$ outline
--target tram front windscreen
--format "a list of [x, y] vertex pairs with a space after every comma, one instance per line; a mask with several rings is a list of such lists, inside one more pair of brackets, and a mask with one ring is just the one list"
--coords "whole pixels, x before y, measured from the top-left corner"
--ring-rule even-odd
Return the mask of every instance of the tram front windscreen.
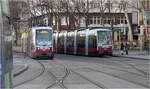
[[111, 45], [112, 43], [112, 32], [110, 31], [99, 31], [97, 35], [98, 35], [98, 43], [100, 43], [102, 45]]
[[47, 42], [48, 43], [52, 42], [52, 31], [50, 30], [37, 30], [36, 33], [36, 44], [39, 45], [43, 45], [43, 42]]

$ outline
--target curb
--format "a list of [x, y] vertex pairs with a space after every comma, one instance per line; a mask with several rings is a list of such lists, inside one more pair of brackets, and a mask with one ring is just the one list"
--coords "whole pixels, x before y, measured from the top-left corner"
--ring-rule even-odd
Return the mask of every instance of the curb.
[[14, 73], [14, 77], [18, 76], [19, 75], [28, 70], [28, 68], [29, 68], [27, 64], [25, 64], [24, 68], [20, 69], [18, 72]]
[[129, 58], [142, 60], [150, 60], [150, 59], [144, 58], [131, 57], [123, 56], [115, 55], [115, 54], [112, 56], [116, 57], [120, 57]]

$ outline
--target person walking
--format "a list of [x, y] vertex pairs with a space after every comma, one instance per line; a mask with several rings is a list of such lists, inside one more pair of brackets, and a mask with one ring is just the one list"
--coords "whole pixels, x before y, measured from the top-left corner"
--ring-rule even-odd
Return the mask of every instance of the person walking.
[[125, 47], [126, 55], [128, 55], [128, 51], [129, 47], [127, 43], [126, 42]]
[[125, 44], [121, 43], [121, 49], [120, 47], [121, 51], [121, 55], [124, 55], [124, 45]]

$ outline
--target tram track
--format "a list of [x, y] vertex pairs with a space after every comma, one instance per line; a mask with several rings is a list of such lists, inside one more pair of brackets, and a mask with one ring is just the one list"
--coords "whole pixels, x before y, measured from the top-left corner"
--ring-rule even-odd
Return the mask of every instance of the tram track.
[[97, 72], [103, 73], [107, 75], [115, 77], [119, 79], [127, 81], [134, 84], [139, 85], [143, 87], [148, 88], [150, 87], [149, 85], [139, 83], [125, 78], [118, 76], [114, 74], [109, 73], [99, 70], [94, 69], [92, 68], [88, 68], [89, 70]]
[[[65, 68], [69, 69], [69, 71], [84, 79], [87, 80], [87, 81], [101, 89], [109, 89], [107, 87], [102, 84], [96, 82], [90, 79], [82, 74], [79, 73], [67, 67]], [[55, 62], [61, 64], [59, 65], [65, 66], [65, 65], [55, 60]]]
[[[129, 66], [137, 71], [143, 75], [140, 75], [144, 77], [147, 78], [150, 76], [150, 74], [138, 68], [134, 65], [130, 63], [126, 62], [128, 61], [132, 61], [134, 60], [129, 60], [132, 59], [136, 60], [135, 58], [130, 58], [130, 59], [128, 57], [128, 59], [120, 57], [118, 58], [124, 59], [126, 60], [120, 60], [120, 59], [116, 61], [122, 62], [122, 61], [128, 66]], [[119, 57], [107, 56], [105, 57], [110, 57], [117, 58]], [[117, 60], [110, 60], [108, 61], [113, 61], [113, 62]], [[140, 59], [136, 59], [138, 60], [142, 60]], [[139, 75], [140, 74], [137, 74], [135, 75]], [[149, 66], [149, 64], [146, 65]], [[134, 73], [132, 72], [131, 72], [129, 73]], [[146, 61], [145, 59], [144, 61]], [[121, 69], [121, 71], [122, 71], [122, 70]], [[125, 71], [124, 70], [124, 72], [125, 72]], [[127, 71], [126, 70], [126, 72], [127, 72]]]
[[49, 89], [56, 85], [60, 86], [62, 89], [68, 89], [64, 84], [64, 80], [68, 77], [70, 72], [69, 72], [68, 68], [64, 67], [65, 71], [65, 75], [63, 77], [59, 77], [55, 76], [52, 72], [47, 69], [47, 71], [50, 77], [52, 77], [55, 82], [54, 83], [50, 85], [46, 88], [44, 89]]
[[[40, 62], [41, 61], [35, 60], [38, 64], [39, 62], [39, 65], [40, 65], [42, 70], [41, 71], [40, 73], [39, 73], [35, 76], [27, 80], [21, 82], [17, 84], [13, 85], [13, 88], [20, 86], [34, 80], [41, 76], [45, 71], [45, 66], [41, 63]], [[33, 60], [35, 59], [30, 59]]]
[[[93, 67], [92, 68], [94, 68], [99, 67], [97, 68], [101, 67], [99, 68], [109, 69], [122, 72], [128, 73], [134, 75], [136, 75], [142, 77], [147, 78], [147, 76], [143, 76], [142, 74], [139, 74], [129, 71], [117, 68], [109, 67], [98, 65]], [[90, 69], [91, 67], [87, 68]]]
[[70, 71], [84, 79], [97, 86], [98, 88], [103, 89], [108, 89], [108, 88], [104, 86], [104, 85], [91, 80], [83, 75], [79, 73], [72, 70]]
[[[36, 61], [40, 64], [42, 71], [38, 74], [40, 75], [38, 75], [33, 78], [29, 80], [27, 80], [18, 84], [14, 85], [14, 87], [17, 87], [24, 84], [34, 80], [35, 79], [39, 77], [45, 72], [47, 72], [49, 76], [49, 77], [53, 78], [54, 82], [54, 83], [51, 84], [47, 87], [43, 89], [50, 89], [54, 87], [56, 85], [62, 88], [63, 89], [70, 89], [66, 87], [68, 86], [64, 85], [64, 82], [67, 77], [68, 79], [68, 77], [70, 74], [71, 71], [72, 73], [77, 75], [78, 76], [79, 76], [84, 79], [88, 81], [92, 84], [96, 86], [101, 89], [109, 89], [102, 84], [96, 82], [90, 79], [82, 74], [79, 73], [71, 69], [67, 66], [57, 60], [53, 60], [53, 61], [55, 64], [63, 66], [65, 71], [65, 75], [64, 75], [61, 77], [59, 77], [52, 73], [50, 69], [46, 68], [44, 64], [39, 60], [34, 60]], [[146, 86], [144, 83], [144, 85], [130, 80], [122, 78], [123, 77], [114, 76], [116, 75], [111, 74], [101, 71], [88, 68], [89, 70], [103, 73], [111, 76], [116, 77], [120, 79], [125, 80], [134, 84], [136, 84], [140, 85], [144, 87], [148, 87], [150, 86]], [[141, 74], [137, 74], [129, 71], [125, 71], [120, 69], [111, 68], [109, 69], [114, 69], [116, 70], [125, 72], [133, 74], [140, 76], [141, 76]], [[133, 66], [131, 67], [135, 69], [137, 67], [131, 64], [130, 67]]]
[[[138, 68], [134, 65], [130, 63], [126, 62], [125, 61], [126, 65], [127, 65], [134, 69], [145, 76], [147, 79], [150, 75], [150, 74]], [[125, 57], [124, 59], [126, 59]], [[149, 66], [148, 64], [147, 66]], [[131, 59], [132, 59], [132, 58], [131, 57]]]
[[134, 65], [127, 63], [127, 65], [131, 66], [131, 67], [141, 73], [147, 77], [149, 77], [150, 75], [150, 74], [138, 68]]
[[[112, 61], [112, 62], [116, 61], [120, 61], [121, 64], [124, 64], [133, 69], [138, 70], [136, 71], [140, 73], [136, 73], [128, 70], [124, 70], [119, 68], [115, 68], [111, 67], [113, 68], [107, 67], [108, 68], [114, 70], [120, 71], [134, 75], [144, 78], [148, 79], [146, 78], [150, 77], [148, 76], [149, 74], [142, 70], [137, 68], [136, 65], [129, 64], [128, 62], [131, 61], [131, 62], [134, 60], [130, 60], [133, 58], [129, 59], [123, 58], [123, 60], [118, 59], [118, 57], [115, 57], [111, 58], [116, 60], [111, 60], [105, 59], [108, 61]], [[119, 79], [124, 80], [130, 83], [142, 86], [142, 87], [149, 88], [150, 86], [147, 84], [142, 83], [140, 82], [125, 78], [119, 76], [109, 73], [104, 72], [99, 70], [96, 70], [88, 68], [88, 69], [92, 71], [104, 73], [104, 74], [115, 77]], [[79, 74], [73, 71], [72, 72], [78, 75]], [[144, 61], [146, 61], [145, 59]], [[104, 89], [106, 89], [105, 87]], [[80, 74], [79, 75], [80, 77]]]
[[[65, 75], [62, 77], [58, 77], [53, 74], [50, 70], [46, 68], [44, 64], [41, 62], [39, 61], [41, 60], [30, 59], [35, 61], [40, 65], [41, 69], [41, 72], [35, 76], [27, 80], [21, 82], [17, 84], [13, 85], [13, 88], [15, 88], [22, 85], [30, 82], [40, 77], [41, 75], [42, 77], [42, 73], [43, 75], [46, 71], [50, 77], [53, 78], [54, 81], [55, 82], [44, 89], [49, 89], [53, 87], [54, 85], [58, 85], [59, 86], [63, 89], [68, 89], [63, 83], [66, 77], [67, 78], [69, 76], [69, 72], [68, 68], [65, 68], [64, 66], [65, 71]], [[21, 53], [19, 55], [23, 56], [25, 55]], [[23, 58], [21, 57], [16, 57], [19, 58]]]
[[[115, 62], [117, 61], [121, 63], [122, 64], [124, 64], [133, 69], [140, 73], [141, 74], [139, 74], [125, 70], [111, 67], [106, 67], [99, 65], [97, 66], [100, 66], [104, 68], [113, 70], [125, 72], [130, 74], [140, 76], [144, 78], [149, 78], [149, 74], [146, 72], [136, 67], [137, 66], [127, 62], [132, 61], [134, 60], [130, 60], [133, 58], [129, 59], [128, 57], [128, 59], [120, 57], [118, 58], [121, 58], [121, 60], [117, 58], [119, 57], [112, 57], [114, 58], [110, 58], [115, 60], [110, 60], [106, 59], [104, 60]], [[131, 80], [123, 77], [118, 76], [114, 74], [108, 73], [107, 72], [102, 70], [98, 70], [94, 68], [88, 68], [89, 70], [99, 72], [112, 76], [120, 79], [125, 80], [134, 84], [140, 85], [144, 87], [149, 88], [150, 87], [147, 83], [147, 86], [146, 84], [142, 84], [138, 82], [134, 81]], [[111, 56], [105, 56], [109, 58]], [[144, 61], [146, 61], [145, 59]]]

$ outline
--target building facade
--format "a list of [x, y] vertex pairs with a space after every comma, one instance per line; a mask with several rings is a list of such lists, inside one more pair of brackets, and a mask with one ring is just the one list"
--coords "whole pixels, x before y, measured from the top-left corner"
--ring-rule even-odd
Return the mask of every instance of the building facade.
[[[87, 10], [85, 7], [83, 11], [82, 9], [84, 8], [79, 8], [81, 9], [80, 14], [78, 11], [74, 12], [71, 13], [71, 14], [64, 11], [59, 13], [60, 18], [59, 21], [53, 12], [49, 13], [35, 17], [32, 17], [29, 22], [30, 22], [30, 25], [37, 24], [47, 24], [48, 26], [52, 26], [56, 31], [67, 30], [82, 29], [94, 27], [98, 27], [112, 29], [114, 37], [113, 40], [115, 45], [119, 45], [119, 31], [121, 34], [121, 40], [126, 41], [130, 41], [128, 40], [129, 34], [129, 26], [131, 26], [131, 28], [133, 36], [133, 41], [136, 46], [139, 46], [140, 44], [138, 40], [140, 40], [141, 29], [139, 29], [140, 23], [140, 15], [139, 8], [141, 1], [135, 0], [128, 0], [127, 4], [128, 3], [126, 8], [124, 9], [127, 11], [130, 24], [129, 25], [126, 17], [124, 13], [123, 6], [123, 2], [122, 4], [121, 0], [89, 0], [88, 5], [86, 3], [85, 6], [89, 8]], [[149, 8], [149, 1], [147, 0], [147, 2], [145, 6], [146, 8]], [[147, 26], [149, 26], [149, 22], [148, 21]], [[106, 1], [101, 3], [100, 2], [100, 1]], [[143, 3], [144, 0], [142, 0]], [[103, 8], [105, 9], [100, 9]], [[148, 10], [150, 9], [146, 9]], [[85, 13], [84, 11], [85, 9]]]

